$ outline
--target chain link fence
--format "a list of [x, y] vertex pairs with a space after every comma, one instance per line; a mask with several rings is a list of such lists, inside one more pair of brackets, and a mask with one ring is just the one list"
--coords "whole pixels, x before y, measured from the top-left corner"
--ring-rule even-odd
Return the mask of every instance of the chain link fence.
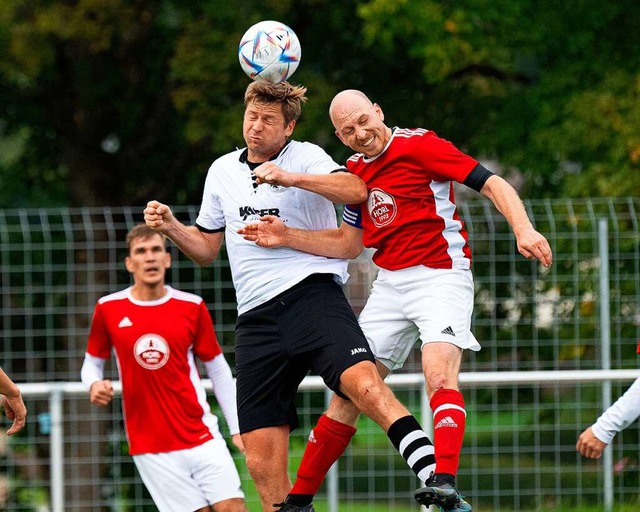
[[[458, 206], [469, 231], [474, 260], [476, 299], [473, 329], [484, 350], [464, 355], [463, 372], [553, 371], [638, 368], [636, 348], [640, 339], [640, 198], [528, 201], [525, 205], [538, 230], [548, 238], [554, 251], [554, 264], [549, 270], [518, 255], [512, 233], [503, 218], [487, 200], [462, 200]], [[100, 297], [130, 284], [124, 265], [126, 231], [142, 219], [141, 207], [0, 210], [0, 321], [3, 369], [18, 383], [78, 382], [93, 306]], [[609, 399], [618, 397], [630, 382], [565, 382], [462, 384], [469, 415], [458, 484], [478, 511], [555, 510], [563, 506], [602, 505], [607, 475], [602, 462], [584, 460], [575, 450], [576, 436], [596, 419]], [[10, 439], [0, 438], [0, 509], [10, 511], [51, 511], [51, 479], [63, 479], [66, 511], [155, 511], [128, 455], [118, 399], [107, 409], [92, 407], [87, 396], [67, 396], [62, 407], [64, 475], [51, 475], [50, 458], [51, 411], [46, 396], [28, 396], [29, 422], [22, 434]], [[358, 433], [338, 465], [337, 485], [340, 511], [370, 509], [403, 511], [416, 508], [410, 493], [419, 485], [378, 427], [363, 417]], [[234, 367], [235, 297], [225, 253], [208, 268], [199, 268], [170, 245], [174, 263], [166, 276], [169, 284], [205, 297], [228, 362]], [[613, 463], [612, 483], [615, 503], [639, 504], [638, 428], [636, 424], [617, 436], [610, 450]], [[295, 472], [308, 432], [326, 405], [323, 391], [306, 391], [299, 396], [302, 426], [292, 436], [291, 471]], [[367, 253], [350, 263], [351, 280], [345, 289], [356, 312], [362, 308], [376, 272]], [[418, 385], [395, 390], [401, 400], [419, 416], [425, 393]], [[235, 454], [251, 510], [259, 510], [257, 497], [240, 455]], [[188, 224], [195, 222], [197, 207], [174, 208], [176, 216]], [[400, 374], [421, 373], [417, 348]], [[326, 510], [326, 486], [319, 497], [317, 510]], [[112, 360], [108, 376], [117, 381], [116, 366]]]

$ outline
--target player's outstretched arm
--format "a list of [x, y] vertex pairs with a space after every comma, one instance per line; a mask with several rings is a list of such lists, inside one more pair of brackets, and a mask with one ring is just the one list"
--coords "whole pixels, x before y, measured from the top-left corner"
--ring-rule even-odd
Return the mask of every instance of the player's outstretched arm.
[[218, 254], [223, 241], [224, 236], [223, 232], [209, 233], [202, 232], [195, 226], [186, 226], [175, 218], [169, 206], [153, 200], [148, 202], [144, 212], [144, 220], [147, 225], [171, 239], [184, 254], [200, 266], [205, 266], [214, 261]]
[[323, 230], [308, 230], [290, 227], [283, 223], [277, 216], [265, 216], [260, 218], [261, 222], [248, 225], [237, 231], [247, 240], [255, 242], [259, 246], [272, 248], [287, 247], [309, 253], [327, 257], [336, 258], [353, 259], [363, 251], [362, 230], [351, 226], [343, 222], [340, 228]]
[[4, 371], [0, 367], [0, 403], [3, 408], [8, 419], [13, 421], [12, 425], [7, 431], [7, 435], [12, 435], [17, 433], [24, 427], [26, 422], [27, 410], [22, 397], [19, 387], [8, 377]]
[[528, 216], [520, 198], [514, 188], [502, 178], [496, 175], [492, 175], [481, 189], [481, 193], [489, 198], [506, 219], [511, 227], [515, 235], [519, 252], [528, 259], [536, 259], [548, 268], [552, 263], [553, 258], [551, 249], [547, 239], [534, 228]]
[[359, 204], [367, 199], [367, 190], [366, 185], [362, 179], [348, 172], [334, 172], [330, 174], [307, 174], [289, 173], [272, 162], [265, 162], [254, 170], [258, 184], [265, 183], [289, 187], [296, 187], [316, 193], [337, 204]]

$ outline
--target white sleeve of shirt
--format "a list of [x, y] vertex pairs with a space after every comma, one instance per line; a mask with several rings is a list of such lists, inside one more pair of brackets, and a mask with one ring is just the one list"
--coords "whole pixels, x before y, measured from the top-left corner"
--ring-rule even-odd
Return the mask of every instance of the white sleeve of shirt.
[[616, 434], [624, 429], [636, 420], [640, 415], [640, 378], [638, 378], [620, 398], [603, 413], [592, 427], [594, 435], [600, 440], [605, 443], [610, 444]]
[[216, 170], [220, 164], [217, 159], [209, 168], [205, 182], [201, 206], [196, 221], [197, 225], [208, 230], [220, 229], [225, 227], [225, 221], [223, 209], [215, 195], [215, 184], [218, 179]]
[[239, 425], [237, 413], [236, 396], [236, 385], [230, 368], [224, 356], [221, 354], [209, 361], [203, 363], [207, 374], [212, 382], [214, 395], [225, 417], [231, 435], [239, 434]]
[[346, 170], [344, 166], [339, 164], [318, 145], [308, 142], [300, 142], [296, 148], [296, 156], [303, 164], [308, 174], [315, 174], [320, 175], [329, 174], [337, 170]]
[[93, 356], [85, 352], [85, 358], [81, 370], [81, 381], [89, 391], [93, 383], [104, 379], [104, 370], [107, 360]]

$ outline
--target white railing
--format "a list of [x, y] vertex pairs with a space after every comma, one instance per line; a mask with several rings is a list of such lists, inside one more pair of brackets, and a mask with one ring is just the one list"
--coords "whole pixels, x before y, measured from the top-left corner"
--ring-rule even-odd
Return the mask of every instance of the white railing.
[[[63, 425], [63, 403], [65, 396], [79, 397], [88, 394], [81, 382], [51, 382], [49, 383], [24, 383], [19, 385], [24, 397], [48, 397], [51, 425], [50, 436], [51, 480], [51, 512], [61, 512], [65, 511], [64, 480]], [[580, 371], [537, 371], [473, 372], [461, 373], [459, 378], [461, 386], [504, 385], [535, 383], [549, 383], [604, 382], [608, 388], [613, 381], [630, 381], [640, 377], [640, 370], [582, 370]], [[424, 388], [424, 380], [422, 374], [401, 374], [388, 376], [387, 383], [393, 388]], [[327, 487], [328, 511], [334, 512], [338, 511], [337, 470], [335, 465], [328, 476]], [[307, 376], [299, 388], [303, 391], [312, 391], [325, 390], [327, 403], [331, 394], [326, 388], [321, 378], [316, 376]], [[422, 422], [427, 431], [431, 428], [431, 415], [426, 395], [423, 391], [421, 405]], [[606, 488], [611, 479], [605, 479], [605, 487], [603, 491], [606, 512], [612, 510], [613, 503], [607, 497], [613, 495], [613, 490]], [[604, 460], [603, 471], [613, 473], [613, 462]], [[113, 382], [115, 393], [120, 395], [121, 389], [120, 382]], [[211, 390], [211, 381], [204, 380], [206, 389]]]

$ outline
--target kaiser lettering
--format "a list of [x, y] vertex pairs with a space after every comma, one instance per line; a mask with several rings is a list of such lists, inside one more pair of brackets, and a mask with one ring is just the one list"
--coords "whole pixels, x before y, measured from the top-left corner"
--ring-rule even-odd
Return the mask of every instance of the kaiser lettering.
[[243, 221], [246, 220], [250, 216], [256, 216], [261, 217], [267, 215], [271, 215], [279, 217], [279, 208], [271, 208], [255, 209], [249, 206], [240, 206], [239, 209], [239, 214]]

